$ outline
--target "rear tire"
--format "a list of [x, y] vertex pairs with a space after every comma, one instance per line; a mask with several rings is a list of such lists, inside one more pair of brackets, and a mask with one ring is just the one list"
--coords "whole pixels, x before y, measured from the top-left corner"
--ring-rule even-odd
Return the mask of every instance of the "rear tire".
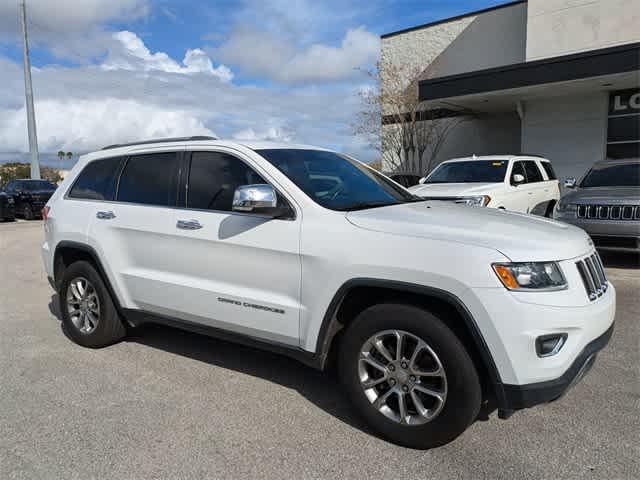
[[25, 205], [23, 208], [23, 215], [26, 221], [27, 220], [33, 220], [34, 218], [34, 214], [32, 209], [30, 205]]
[[98, 348], [110, 345], [119, 341], [126, 335], [126, 329], [118, 314], [113, 301], [100, 275], [91, 264], [85, 261], [79, 261], [69, 266], [65, 271], [59, 287], [59, 306], [65, 331], [74, 342], [80, 345], [91, 348]]
[[[341, 347], [339, 369], [341, 379], [357, 412], [381, 435], [396, 444], [417, 449], [428, 449], [451, 442], [469, 427], [477, 417], [481, 404], [481, 385], [474, 364], [464, 346], [452, 331], [437, 317], [428, 311], [409, 305], [388, 303], [375, 305], [361, 312], [345, 332]], [[393, 340], [394, 333], [401, 341], [400, 356]], [[422, 392], [425, 388], [437, 393], [432, 400]], [[416, 364], [424, 356], [433, 367]], [[381, 338], [386, 356], [375, 345]], [[369, 361], [362, 358], [377, 360], [378, 366], [372, 369]], [[443, 378], [435, 378], [434, 372], [444, 372]], [[375, 387], [363, 386], [368, 382], [379, 382]], [[387, 393], [387, 400], [374, 407]], [[419, 344], [422, 353], [416, 354]], [[407, 374], [423, 372], [419, 376]], [[379, 370], [380, 365], [385, 366], [385, 370]], [[380, 383], [381, 378], [388, 379]]]

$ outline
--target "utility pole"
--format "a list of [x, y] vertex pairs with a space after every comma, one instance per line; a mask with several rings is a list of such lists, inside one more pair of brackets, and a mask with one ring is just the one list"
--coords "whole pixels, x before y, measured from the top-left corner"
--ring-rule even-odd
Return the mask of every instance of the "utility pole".
[[37, 138], [31, 75], [31, 70], [28, 41], [26, 13], [26, 0], [22, 0], [21, 5], [21, 14], [23, 34], [23, 52], [24, 74], [28, 132], [30, 154], [31, 156], [31, 179], [40, 179], [40, 171]]

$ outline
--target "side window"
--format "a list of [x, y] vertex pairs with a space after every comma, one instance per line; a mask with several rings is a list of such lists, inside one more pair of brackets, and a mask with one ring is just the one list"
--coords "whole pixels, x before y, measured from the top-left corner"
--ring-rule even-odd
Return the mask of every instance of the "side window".
[[514, 181], [514, 177], [517, 173], [518, 174], [522, 175], [525, 179], [525, 183], [526, 181], [526, 173], [522, 161], [516, 161], [513, 166], [511, 176], [511, 184], [514, 185], [517, 183]]
[[115, 194], [116, 176], [122, 160], [122, 157], [114, 157], [90, 162], [79, 175], [69, 193], [70, 198], [113, 201]]
[[555, 180], [558, 178], [557, 177], [552, 166], [550, 162], [549, 162], [543, 161], [545, 162], [540, 162], [543, 167], [547, 175], [549, 180]]
[[13, 193], [15, 189], [14, 187], [15, 183], [14, 181], [9, 181], [7, 184], [6, 189], [7, 193]]
[[542, 175], [535, 161], [523, 161], [526, 174], [527, 183], [532, 183], [544, 181]]
[[243, 185], [267, 183], [263, 178], [243, 162], [237, 158], [225, 153], [215, 152], [192, 152], [188, 182], [187, 199], [187, 208], [223, 211], [232, 211], [232, 202], [234, 193], [237, 187]]
[[179, 161], [176, 153], [154, 153], [134, 156], [129, 158], [119, 180], [117, 196], [117, 201], [160, 206], [176, 206], [177, 182], [179, 167]]

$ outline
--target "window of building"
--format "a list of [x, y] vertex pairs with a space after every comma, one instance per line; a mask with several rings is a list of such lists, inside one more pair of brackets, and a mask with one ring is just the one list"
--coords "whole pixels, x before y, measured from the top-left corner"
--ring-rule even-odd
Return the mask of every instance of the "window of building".
[[179, 162], [176, 153], [155, 153], [130, 157], [124, 169], [119, 182], [118, 191], [118, 201], [161, 206], [174, 206], [176, 202], [178, 167]]
[[74, 184], [69, 193], [69, 198], [99, 200], [113, 200], [115, 195], [116, 176], [122, 160], [121, 156], [93, 161], [88, 164], [80, 174]]
[[535, 161], [526, 160], [528, 161], [523, 161], [524, 167], [526, 173], [527, 183], [532, 183], [544, 181], [542, 175]]
[[187, 196], [187, 208], [222, 211], [232, 211], [232, 202], [235, 191], [239, 186], [246, 185], [267, 183], [263, 178], [241, 160], [228, 154], [219, 152], [192, 152], [189, 174]]
[[607, 132], [607, 145], [606, 154], [608, 159], [640, 158], [640, 89], [629, 89], [627, 90], [610, 92], [608, 121]]

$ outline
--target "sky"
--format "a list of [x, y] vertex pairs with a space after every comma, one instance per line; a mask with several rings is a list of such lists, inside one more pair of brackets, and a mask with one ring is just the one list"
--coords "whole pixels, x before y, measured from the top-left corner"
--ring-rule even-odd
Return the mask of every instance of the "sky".
[[[277, 140], [318, 145], [349, 153], [365, 161], [376, 160], [376, 152], [352, 133], [352, 124], [360, 107], [358, 92], [371, 86], [370, 72], [379, 56], [381, 34], [504, 3], [496, 0], [181, 0], [27, 0], [38, 142], [43, 163], [56, 166], [58, 149], [79, 154], [110, 144], [160, 137], [214, 135], [220, 138]], [[0, 0], [0, 162], [28, 159], [21, 35], [17, 0]]]

